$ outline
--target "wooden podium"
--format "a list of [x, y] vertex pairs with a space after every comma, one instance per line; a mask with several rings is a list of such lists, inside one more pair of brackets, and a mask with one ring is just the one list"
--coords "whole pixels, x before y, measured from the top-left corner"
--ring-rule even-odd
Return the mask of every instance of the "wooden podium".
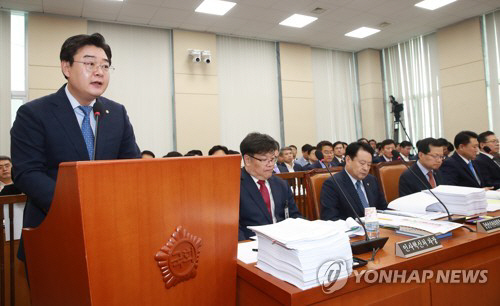
[[210, 303], [233, 305], [236, 300], [236, 262], [238, 226], [240, 175], [240, 156], [200, 157], [145, 160], [126, 160], [64, 163], [60, 166], [54, 199], [49, 213], [43, 223], [37, 228], [23, 230], [32, 300], [33, 305], [193, 305]]

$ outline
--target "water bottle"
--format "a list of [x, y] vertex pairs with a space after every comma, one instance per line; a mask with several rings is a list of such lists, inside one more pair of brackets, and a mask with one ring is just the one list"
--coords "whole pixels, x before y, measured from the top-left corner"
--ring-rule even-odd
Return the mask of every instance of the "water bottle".
[[375, 207], [367, 207], [369, 208], [365, 208], [365, 226], [367, 233], [369, 239], [375, 238], [379, 238], [379, 224], [377, 216], [377, 212]]

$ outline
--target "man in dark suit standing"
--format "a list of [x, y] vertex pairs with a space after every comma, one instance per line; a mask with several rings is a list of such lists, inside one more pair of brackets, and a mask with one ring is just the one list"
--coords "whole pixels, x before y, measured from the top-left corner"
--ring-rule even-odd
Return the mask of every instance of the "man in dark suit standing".
[[[111, 62], [111, 50], [101, 34], [96, 33], [91, 35], [77, 35], [69, 38], [63, 43], [60, 54], [62, 72], [67, 81], [56, 93], [40, 98], [25, 104], [19, 108], [11, 133], [11, 150], [15, 185], [28, 196], [23, 219], [23, 227], [36, 227], [43, 221], [50, 209], [57, 178], [59, 164], [63, 162], [98, 159], [105, 160], [123, 158], [140, 158], [140, 152], [135, 140], [135, 136], [124, 106], [100, 96], [107, 88], [112, 69]], [[98, 121], [94, 118], [93, 107], [94, 103], [100, 103], [103, 107]], [[24, 261], [24, 251], [21, 243], [18, 255]]]
[[277, 165], [279, 169], [280, 173], [285, 173], [292, 172], [303, 171], [303, 167], [297, 163], [295, 161], [292, 150], [290, 147], [285, 147], [281, 149], [280, 154], [283, 158], [283, 163]]
[[499, 143], [498, 139], [494, 133], [490, 131], [482, 132], [478, 137], [478, 141], [480, 150], [480, 154], [476, 157], [475, 161], [478, 169], [485, 182], [486, 186], [493, 186], [495, 190], [500, 189], [500, 162], [497, 160], [495, 160], [495, 156], [498, 156], [499, 150]]
[[330, 178], [325, 181], [322, 188], [320, 197], [321, 207], [321, 220], [331, 220], [346, 219], [349, 217], [355, 217], [349, 204], [351, 204], [356, 212], [360, 217], [364, 216], [364, 211], [366, 207], [375, 207], [382, 210], [387, 208], [387, 204], [383, 194], [380, 190], [375, 177], [369, 174], [372, 161], [373, 150], [368, 144], [355, 142], [348, 145], [346, 152], [346, 165], [344, 170], [334, 175], [335, 179]]
[[449, 158], [445, 159], [440, 169], [443, 179], [443, 184], [460, 186], [481, 188], [482, 187], [488, 187], [477, 168], [474, 161], [478, 153], [478, 143], [477, 139], [478, 135], [476, 133], [469, 131], [462, 131], [457, 134], [454, 139], [455, 153]]
[[244, 240], [248, 239], [255, 234], [246, 227], [250, 226], [270, 224], [282, 221], [287, 218], [297, 218], [301, 216], [294, 201], [294, 196], [287, 182], [277, 177], [272, 175], [274, 164], [276, 160], [276, 156], [275, 152], [278, 148], [277, 142], [271, 137], [267, 135], [258, 133], [251, 133], [244, 138], [240, 145], [240, 150], [244, 162], [244, 166], [241, 170], [240, 197], [239, 226], [238, 240]]
[[444, 157], [443, 154], [443, 148], [437, 140], [433, 138], [426, 138], [418, 142], [418, 161], [410, 167], [411, 171], [407, 169], [402, 174], [399, 179], [399, 196], [403, 196], [415, 193], [424, 190], [434, 188], [441, 183], [441, 178], [438, 172], [438, 170], [442, 163]]
[[393, 157], [392, 151], [395, 150], [396, 146], [394, 140], [390, 139], [385, 139], [381, 144], [381, 155], [373, 159], [373, 163], [388, 162], [395, 160]]

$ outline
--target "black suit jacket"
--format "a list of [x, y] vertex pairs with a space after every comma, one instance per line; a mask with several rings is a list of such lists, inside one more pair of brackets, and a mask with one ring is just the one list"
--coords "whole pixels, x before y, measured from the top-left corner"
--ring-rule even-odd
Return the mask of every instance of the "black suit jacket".
[[[373, 163], [388, 162], [386, 161], [384, 156], [380, 156], [373, 158], [372, 163]], [[392, 161], [398, 160], [393, 157], [391, 160]]]
[[[322, 165], [323, 164], [319, 161], [316, 161], [316, 162], [310, 165], [309, 170], [315, 169], [319, 169], [323, 168]], [[334, 161], [330, 162], [328, 167], [333, 167], [335, 166], [333, 162]]]
[[[284, 163], [282, 164], [278, 164], [278, 167], [280, 171], [280, 173], [287, 173], [289, 172], [287, 167]], [[293, 168], [295, 172], [300, 171], [304, 171], [302, 166], [296, 163], [295, 162]]]
[[334, 165], [335, 167], [340, 166], [344, 167], [345, 166], [345, 162], [344, 161], [340, 161], [336, 158], [338, 157], [334, 157], [334, 158], [331, 163], [332, 163], [333, 167]]
[[477, 187], [475, 188], [485, 187], [483, 177], [482, 179], [481, 174], [476, 166], [475, 161], [472, 162], [476, 173], [479, 178], [481, 183], [479, 184], [471, 172], [466, 163], [460, 156], [456, 151], [452, 156], [444, 160], [442, 166], [441, 164], [440, 170], [442, 177], [442, 184], [448, 185], [452, 185], [468, 187]]
[[[360, 217], [364, 217], [364, 208], [356, 190], [350, 178], [345, 170], [344, 170], [334, 175], [336, 182], [331, 177], [324, 182], [320, 195], [321, 209], [321, 220], [336, 220], [341, 219], [345, 220], [349, 217], [355, 217], [346, 199], [340, 190], [341, 188], [349, 199], [349, 202], [353, 205], [356, 212]], [[369, 175], [362, 181], [366, 192], [368, 202], [371, 208], [372, 207], [383, 210], [387, 208], [387, 204], [383, 194], [380, 190], [377, 182], [374, 176]]]
[[[400, 197], [419, 192], [423, 190], [430, 189], [432, 188], [427, 178], [418, 166], [416, 162], [409, 168], [414, 172], [412, 173], [408, 169], [403, 172], [400, 177], [399, 182], [399, 195]], [[435, 181], [438, 186], [442, 180], [439, 171], [433, 171]], [[415, 176], [416, 174], [422, 182], [419, 181]]]
[[[15, 121], [11, 130], [11, 152], [15, 185], [28, 196], [23, 218], [23, 227], [37, 227], [44, 219], [50, 208], [57, 178], [59, 164], [63, 162], [89, 160], [86, 146], [74, 111], [66, 94], [64, 85], [55, 93], [35, 100], [25, 104], [19, 108]], [[95, 150], [96, 159], [105, 160], [123, 158], [140, 158], [140, 152], [135, 140], [133, 129], [130, 123], [124, 106], [102, 97], [97, 98], [103, 105], [104, 110], [101, 115], [97, 129], [97, 142]], [[19, 258], [24, 259], [23, 247], [20, 247]]]
[[479, 171], [484, 181], [485, 186], [489, 187], [493, 186], [495, 190], [500, 188], [500, 166], [496, 164], [494, 160], [484, 154], [480, 154], [475, 158], [476, 167]]
[[[247, 226], [252, 226], [270, 224], [274, 223], [268, 211], [267, 207], [255, 182], [248, 172], [243, 167], [241, 170], [240, 195], [239, 226], [238, 240], [246, 240], [255, 235]], [[285, 215], [284, 211], [286, 202], [288, 202], [289, 214], [289, 218], [297, 218], [302, 217], [294, 201], [294, 196], [287, 182], [273, 175], [268, 180], [271, 189], [271, 193], [274, 201], [274, 212], [277, 222], [281, 221], [285, 219]]]

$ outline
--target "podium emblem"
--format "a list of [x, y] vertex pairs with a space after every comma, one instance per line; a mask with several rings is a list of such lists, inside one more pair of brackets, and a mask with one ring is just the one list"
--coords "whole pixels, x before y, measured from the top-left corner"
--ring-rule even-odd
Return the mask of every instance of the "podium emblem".
[[176, 230], [171, 236], [167, 243], [156, 253], [155, 258], [160, 269], [166, 289], [169, 289], [181, 282], [186, 281], [196, 276], [200, 251], [201, 244], [202, 239], [190, 233], [184, 228], [182, 226], [178, 226]]

